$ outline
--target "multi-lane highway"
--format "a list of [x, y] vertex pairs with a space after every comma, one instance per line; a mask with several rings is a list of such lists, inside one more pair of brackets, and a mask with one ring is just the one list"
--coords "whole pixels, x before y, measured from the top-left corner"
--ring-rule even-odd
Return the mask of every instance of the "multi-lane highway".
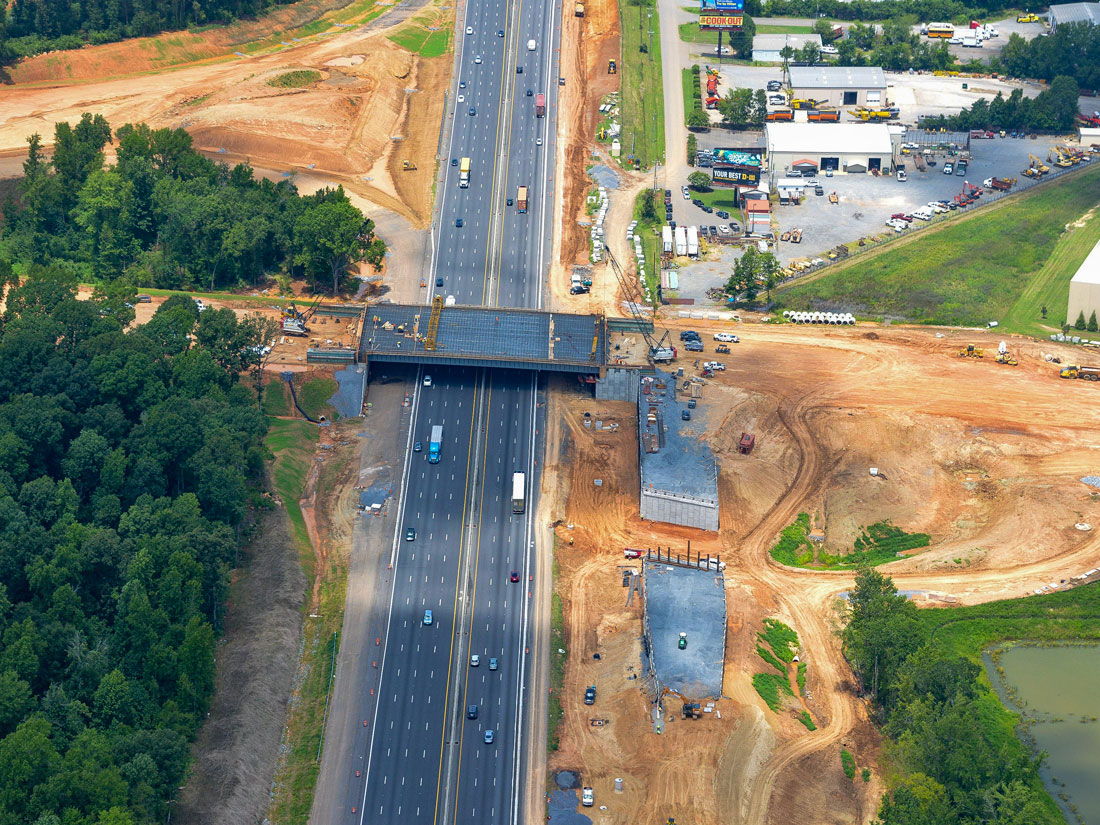
[[[329, 807], [331, 822], [393, 822], [430, 825], [519, 822], [524, 782], [522, 735], [528, 710], [526, 688], [531, 659], [527, 645], [531, 592], [538, 383], [533, 373], [452, 369], [417, 375], [391, 560], [392, 591], [372, 595], [389, 601], [378, 671], [361, 674], [363, 731], [346, 738], [342, 753], [326, 747], [323, 771], [346, 771], [346, 783], [327, 783], [344, 789], [342, 803]], [[473, 0], [464, 9], [449, 108], [452, 113], [435, 228], [428, 294], [454, 295], [458, 303], [540, 307], [550, 239], [560, 4], [525, 0]], [[514, 472], [526, 473], [527, 500], [524, 514], [512, 513], [511, 486]], [[444, 427], [439, 463], [428, 462], [431, 427]], [[458, 158], [471, 157], [471, 185], [460, 189]], [[519, 186], [529, 187], [528, 211], [521, 215], [515, 203]], [[537, 119], [534, 105], [538, 94], [547, 95], [547, 117]]]

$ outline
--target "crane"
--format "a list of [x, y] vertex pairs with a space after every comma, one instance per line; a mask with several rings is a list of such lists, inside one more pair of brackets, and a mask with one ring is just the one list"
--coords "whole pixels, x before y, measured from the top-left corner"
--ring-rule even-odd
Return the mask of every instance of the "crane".
[[656, 327], [654, 333], [647, 332], [647, 327], [650, 319], [646, 318], [638, 308], [644, 299], [635, 281], [626, 277], [617, 261], [609, 248], [604, 248], [611, 264], [614, 273], [627, 304], [629, 310], [648, 346], [651, 354], [660, 349], [664, 348], [669, 337], [669, 333], [666, 328], [660, 338], [656, 338]]

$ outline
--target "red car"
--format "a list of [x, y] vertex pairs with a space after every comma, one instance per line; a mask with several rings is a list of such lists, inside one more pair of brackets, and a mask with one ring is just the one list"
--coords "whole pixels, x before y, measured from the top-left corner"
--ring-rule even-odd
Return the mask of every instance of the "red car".
[[510, 581], [513, 583], [518, 583], [520, 579], [520, 575], [518, 571], [514, 570], [510, 574]]
[[912, 222], [913, 218], [909, 215], [901, 213], [896, 213], [891, 216], [891, 220], [897, 219], [902, 220], [908, 222]]

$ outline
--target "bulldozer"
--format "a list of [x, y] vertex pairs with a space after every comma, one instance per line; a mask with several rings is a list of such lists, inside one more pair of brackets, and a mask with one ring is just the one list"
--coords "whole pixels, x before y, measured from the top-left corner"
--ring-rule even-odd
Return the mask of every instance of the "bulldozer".
[[997, 354], [995, 358], [996, 363], [1013, 366], [1018, 365], [1018, 360], [1012, 356], [1005, 341], [1001, 341], [999, 345]]
[[418, 168], [416, 163], [412, 161], [406, 160], [402, 160], [402, 167], [404, 171], [414, 171]]
[[968, 344], [966, 348], [958, 352], [958, 357], [965, 358], [975, 358], [980, 359], [984, 357], [984, 352], [982, 348], [977, 347]]

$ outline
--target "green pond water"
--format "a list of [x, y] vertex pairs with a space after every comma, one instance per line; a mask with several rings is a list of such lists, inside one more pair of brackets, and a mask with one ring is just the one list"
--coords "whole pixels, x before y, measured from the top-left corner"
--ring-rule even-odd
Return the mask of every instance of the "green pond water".
[[[1100, 721], [1092, 721], [1092, 717], [1100, 718], [1100, 647], [1067, 646], [1046, 648], [1019, 646], [1004, 651], [999, 658], [1004, 671], [1003, 681], [990, 666], [990, 676], [1007, 707], [1020, 711], [1033, 723], [1029, 728], [1036, 746], [1048, 754], [1042, 773], [1044, 782], [1065, 814], [1068, 822], [1082, 821], [1088, 825], [1100, 825]], [[987, 665], [993, 664], [987, 655]]]

